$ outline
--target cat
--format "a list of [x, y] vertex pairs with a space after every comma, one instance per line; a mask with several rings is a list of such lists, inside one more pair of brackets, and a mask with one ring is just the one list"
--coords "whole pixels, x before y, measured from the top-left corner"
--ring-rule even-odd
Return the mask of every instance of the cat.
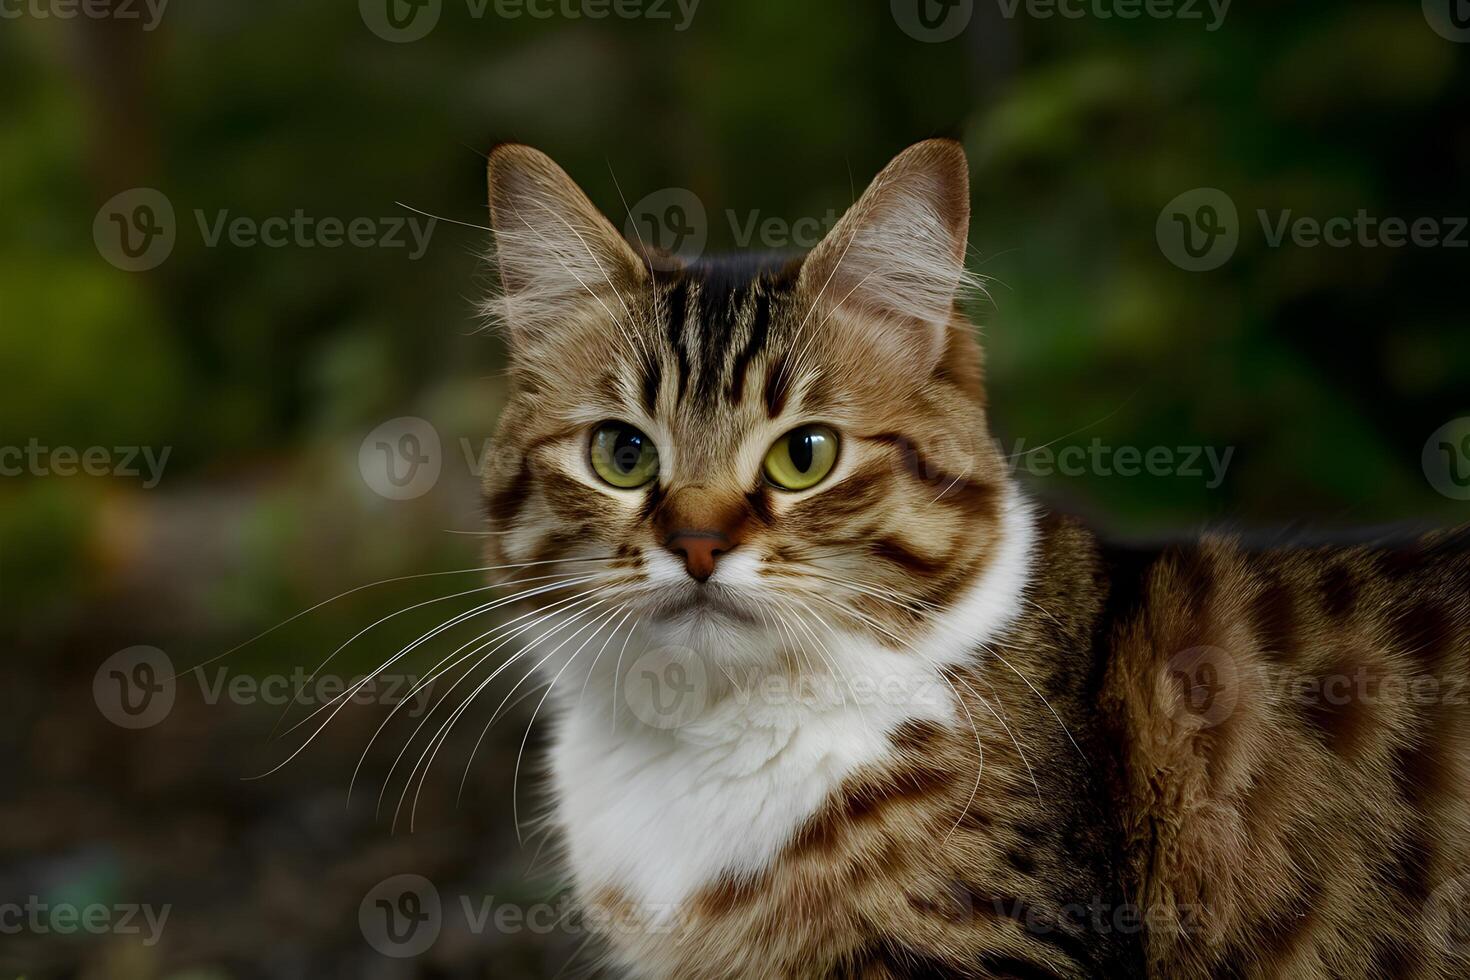
[[967, 159], [957, 142], [930, 139], [897, 155], [809, 254], [687, 261], [622, 236], [550, 157], [522, 145], [500, 145], [489, 157], [490, 206], [500, 286], [485, 308], [507, 337], [511, 391], [495, 436], [503, 461], [485, 480], [489, 557], [508, 581], [539, 581], [529, 652], [552, 686], [551, 822], [563, 843], [578, 898], [617, 975], [670, 978], [1470, 977], [1470, 529], [1365, 544], [1261, 547], [1230, 533], [1154, 548], [1114, 546], [1072, 517], [1046, 511], [1017, 488], [989, 434], [981, 350], [961, 309], [970, 214]]

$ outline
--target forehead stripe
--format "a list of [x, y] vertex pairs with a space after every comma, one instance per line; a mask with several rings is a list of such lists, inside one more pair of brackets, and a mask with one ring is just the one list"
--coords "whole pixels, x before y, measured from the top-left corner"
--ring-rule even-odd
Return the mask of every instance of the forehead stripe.
[[765, 289], [761, 289], [756, 293], [754, 310], [747, 342], [737, 357], [733, 365], [728, 398], [737, 405], [743, 400], [746, 374], [750, 362], [764, 347], [768, 335], [770, 306], [770, 293]]
[[684, 333], [687, 316], [688, 285], [686, 280], [680, 279], [674, 284], [669, 293], [667, 307], [668, 311], [667, 338], [675, 357], [677, 372], [677, 399], [682, 401], [687, 387], [689, 371], [689, 360], [684, 344]]

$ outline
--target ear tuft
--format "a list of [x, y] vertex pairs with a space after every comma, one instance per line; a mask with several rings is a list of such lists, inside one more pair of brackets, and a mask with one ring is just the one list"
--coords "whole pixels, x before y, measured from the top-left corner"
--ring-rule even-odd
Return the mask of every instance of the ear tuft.
[[622, 314], [618, 291], [639, 285], [646, 276], [645, 265], [563, 169], [542, 152], [525, 145], [510, 143], [497, 146], [489, 157], [488, 171], [490, 219], [494, 234], [494, 254], [500, 273], [500, 291], [485, 303], [485, 314], [509, 332], [512, 343], [552, 326], [589, 304], [601, 304]]
[[959, 142], [936, 138], [916, 144], [896, 156], [803, 263], [802, 285], [826, 310], [859, 317], [883, 331], [908, 333], [908, 343], [923, 342], [926, 353], [939, 354], [960, 290], [976, 281], [965, 270], [970, 205], [967, 161]]

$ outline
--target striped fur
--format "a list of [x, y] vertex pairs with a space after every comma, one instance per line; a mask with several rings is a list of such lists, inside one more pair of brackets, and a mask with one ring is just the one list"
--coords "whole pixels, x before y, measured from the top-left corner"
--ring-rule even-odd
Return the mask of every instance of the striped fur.
[[[988, 436], [978, 347], [956, 307], [968, 219], [962, 153], [939, 140], [901, 154], [813, 254], [680, 263], [626, 244], [554, 163], [527, 147], [503, 147], [491, 157], [491, 199], [504, 289], [492, 306], [510, 336], [514, 390], [499, 427], [500, 464], [486, 478], [490, 557], [513, 578], [559, 575], [538, 598], [527, 652], [551, 682], [558, 709], [552, 754], [553, 813], [586, 914], [604, 938], [608, 962], [632, 977], [691, 978], [1455, 977], [1470, 974], [1470, 688], [1470, 534], [1428, 536], [1397, 544], [1260, 548], [1226, 535], [1158, 549], [1112, 547], [1072, 519], [1037, 514], [1010, 483]], [[814, 489], [790, 494], [761, 480], [760, 459], [778, 435], [812, 421], [832, 426], [843, 440], [835, 470]], [[599, 481], [586, 460], [591, 429], [610, 418], [636, 425], [659, 446], [661, 474], [645, 488], [619, 491]], [[675, 529], [713, 524], [738, 542], [701, 586], [665, 546]], [[644, 683], [673, 664], [697, 709], [665, 726], [649, 714], [662, 697]]]

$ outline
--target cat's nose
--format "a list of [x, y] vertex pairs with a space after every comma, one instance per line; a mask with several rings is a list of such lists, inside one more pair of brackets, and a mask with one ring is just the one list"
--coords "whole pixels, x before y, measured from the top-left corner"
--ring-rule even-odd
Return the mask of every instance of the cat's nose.
[[736, 544], [726, 533], [712, 530], [688, 530], [680, 529], [670, 535], [664, 544], [668, 549], [682, 557], [689, 575], [698, 581], [704, 582], [713, 574], [718, 558], [732, 549]]

